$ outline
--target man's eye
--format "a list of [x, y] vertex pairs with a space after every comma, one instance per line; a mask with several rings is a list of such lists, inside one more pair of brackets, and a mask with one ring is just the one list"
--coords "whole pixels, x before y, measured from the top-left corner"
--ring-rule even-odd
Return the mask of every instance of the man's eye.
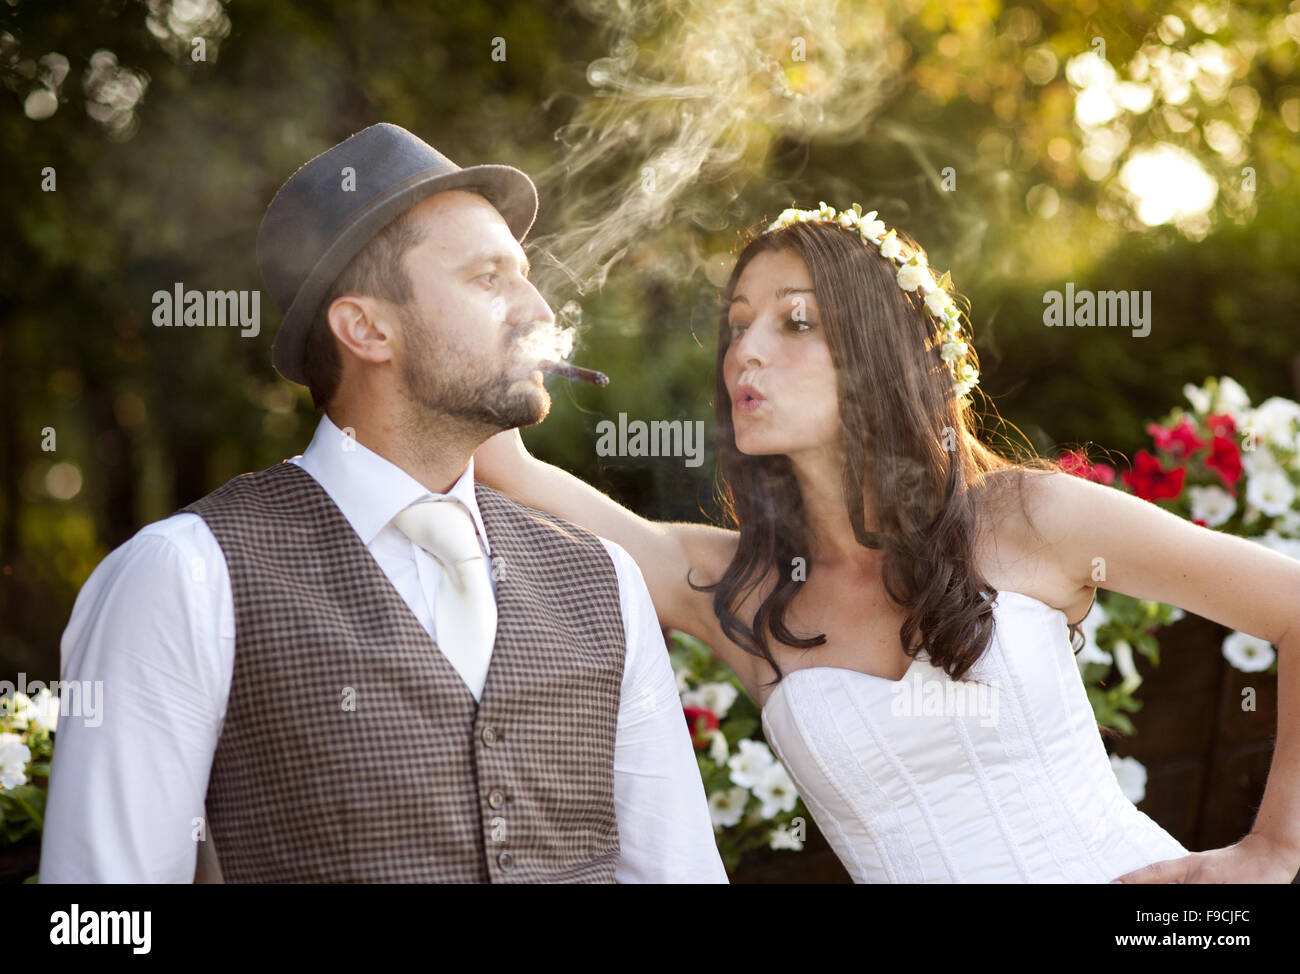
[[[489, 278], [495, 279], [500, 276], [494, 272], [490, 272], [480, 276], [477, 280], [483, 280]], [[492, 282], [490, 282], [488, 286], [492, 286]]]

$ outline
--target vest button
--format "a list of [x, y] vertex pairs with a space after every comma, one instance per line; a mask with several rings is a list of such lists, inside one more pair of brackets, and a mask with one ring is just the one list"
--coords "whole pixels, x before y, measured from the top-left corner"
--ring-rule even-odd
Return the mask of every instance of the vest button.
[[504, 803], [504, 793], [500, 790], [493, 790], [488, 797], [488, 801], [491, 807], [498, 808]]
[[498, 735], [492, 727], [488, 726], [483, 728], [481, 734], [481, 738], [484, 744], [489, 747], [494, 746], [498, 739]]
[[498, 855], [498, 862], [501, 868], [507, 871], [513, 868], [513, 858], [510, 852], [504, 851]]

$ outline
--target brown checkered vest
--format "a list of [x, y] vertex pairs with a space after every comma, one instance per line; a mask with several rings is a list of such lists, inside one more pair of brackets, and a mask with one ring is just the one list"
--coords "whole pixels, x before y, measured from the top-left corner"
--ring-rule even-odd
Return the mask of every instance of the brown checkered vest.
[[206, 794], [207, 839], [199, 859], [216, 857], [225, 882], [613, 882], [619, 842], [613, 795], [613, 757], [625, 648], [616, 572], [599, 538], [569, 523], [516, 504], [481, 484], [475, 490], [491, 548], [500, 618], [481, 704], [435, 645], [325, 490], [302, 467], [287, 461], [263, 471], [243, 474], [182, 510], [201, 515], [219, 542], [229, 568], [236, 626], [234, 677]]

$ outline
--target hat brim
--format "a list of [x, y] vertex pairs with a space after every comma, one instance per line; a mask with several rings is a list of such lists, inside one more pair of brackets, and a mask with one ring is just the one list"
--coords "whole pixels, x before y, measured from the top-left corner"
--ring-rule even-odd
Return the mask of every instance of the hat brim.
[[516, 239], [522, 241], [534, 222], [538, 207], [538, 198], [533, 182], [522, 171], [507, 165], [483, 164], [448, 172], [441, 170], [417, 173], [374, 200], [328, 243], [298, 291], [277, 332], [272, 351], [273, 366], [285, 379], [301, 384], [307, 384], [304, 368], [306, 341], [313, 319], [327, 291], [354, 256], [384, 227], [421, 200], [439, 192], [471, 186], [479, 187], [501, 215]]

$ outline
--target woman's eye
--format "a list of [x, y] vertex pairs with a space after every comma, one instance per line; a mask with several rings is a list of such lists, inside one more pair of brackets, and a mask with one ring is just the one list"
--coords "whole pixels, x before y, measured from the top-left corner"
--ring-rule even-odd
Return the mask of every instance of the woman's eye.
[[729, 324], [731, 336], [734, 338], [742, 334], [748, 328], [748, 323], [738, 322]]
[[794, 331], [801, 333], [810, 330], [813, 326], [813, 322], [806, 320], [799, 320], [792, 317], [786, 321], [786, 325], [795, 325]]

